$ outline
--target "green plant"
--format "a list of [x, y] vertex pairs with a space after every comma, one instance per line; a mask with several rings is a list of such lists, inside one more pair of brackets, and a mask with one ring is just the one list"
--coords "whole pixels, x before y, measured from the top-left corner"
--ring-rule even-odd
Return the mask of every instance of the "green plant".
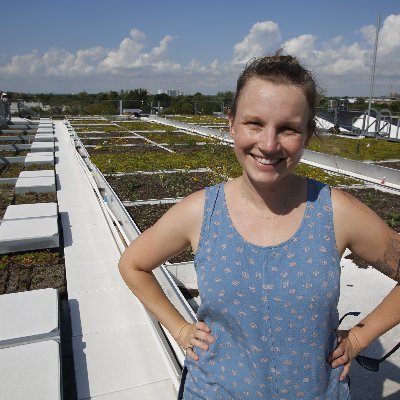
[[398, 212], [392, 212], [394, 213], [390, 213], [385, 219], [385, 222], [393, 229], [395, 229], [399, 224], [400, 226], [400, 213]]

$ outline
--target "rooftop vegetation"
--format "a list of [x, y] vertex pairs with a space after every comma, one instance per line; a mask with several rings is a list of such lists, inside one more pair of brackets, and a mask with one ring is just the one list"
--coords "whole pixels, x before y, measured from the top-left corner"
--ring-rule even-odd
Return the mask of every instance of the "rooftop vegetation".
[[355, 160], [369, 160], [374, 161], [400, 158], [400, 142], [390, 142], [386, 140], [369, 138], [357, 139], [353, 139], [344, 137], [329, 135], [323, 135], [319, 137], [313, 137], [307, 149], [319, 152], [338, 156]]

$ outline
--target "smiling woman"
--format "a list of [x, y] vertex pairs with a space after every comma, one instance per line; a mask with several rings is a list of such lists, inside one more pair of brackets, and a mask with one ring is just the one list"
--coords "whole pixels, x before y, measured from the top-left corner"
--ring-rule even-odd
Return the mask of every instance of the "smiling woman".
[[[352, 360], [377, 337], [400, 322], [400, 286], [396, 286], [379, 306], [351, 330], [340, 331], [337, 307], [340, 289], [341, 256], [347, 248], [398, 283], [400, 279], [400, 241], [397, 234], [367, 207], [351, 196], [317, 181], [299, 176], [293, 173], [314, 132], [316, 85], [310, 73], [293, 57], [279, 53], [252, 61], [239, 77], [235, 99], [229, 118], [235, 153], [242, 168], [242, 176], [194, 193], [172, 207], [152, 226], [133, 241], [122, 256], [119, 265], [122, 276], [133, 292], [170, 332], [175, 339], [187, 352], [180, 394], [184, 399], [321, 399], [344, 400], [350, 398], [347, 376]], [[168, 300], [152, 274], [154, 268], [189, 247], [193, 250], [201, 304], [197, 312], [198, 323], [192, 324], [187, 322]]]

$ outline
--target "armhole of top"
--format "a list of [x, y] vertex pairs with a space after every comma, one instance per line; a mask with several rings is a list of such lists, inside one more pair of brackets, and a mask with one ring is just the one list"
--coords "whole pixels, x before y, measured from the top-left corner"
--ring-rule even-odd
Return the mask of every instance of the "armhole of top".
[[321, 182], [313, 179], [312, 178], [308, 178], [310, 186], [310, 196], [309, 200], [315, 199], [321, 207], [325, 207], [325, 206], [329, 207], [331, 211], [329, 216], [330, 220], [330, 224], [332, 227], [334, 243], [334, 247], [337, 254], [339, 261], [341, 257], [337, 247], [336, 233], [334, 221], [334, 213], [332, 199], [332, 189], [330, 185]]
[[334, 246], [335, 249], [340, 263], [341, 256], [338, 249], [337, 244], [336, 231], [335, 226], [334, 215], [334, 211], [332, 197], [332, 187], [328, 185], [324, 185], [326, 186], [323, 189], [325, 194], [324, 195], [324, 196], [326, 200], [326, 204], [329, 208], [330, 206], [331, 211], [330, 215], [332, 228], [333, 232]]
[[195, 252], [194, 259], [196, 260], [197, 257], [201, 252], [202, 247], [204, 239], [208, 236], [210, 228], [211, 219], [216, 203], [218, 196], [220, 190], [221, 184], [211, 186], [205, 188], [205, 198], [204, 203], [202, 224], [200, 234], [199, 240], [196, 253]]

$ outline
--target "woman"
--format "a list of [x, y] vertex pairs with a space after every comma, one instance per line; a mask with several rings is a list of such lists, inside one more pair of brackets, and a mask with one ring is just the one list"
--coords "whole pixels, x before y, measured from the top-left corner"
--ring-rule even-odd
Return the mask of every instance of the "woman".
[[[183, 390], [185, 399], [350, 399], [347, 377], [352, 359], [376, 338], [400, 322], [400, 289], [398, 284], [374, 311], [349, 331], [336, 331], [338, 324], [337, 308], [340, 283], [340, 258], [347, 248], [399, 283], [400, 239], [376, 214], [350, 195], [317, 182], [292, 174], [315, 130], [316, 85], [310, 73], [301, 66], [295, 58], [278, 54], [257, 59], [248, 65], [238, 79], [235, 99], [229, 115], [230, 132], [234, 142], [234, 151], [244, 173], [240, 177], [191, 195], [173, 207], [152, 227], [139, 236], [127, 249], [120, 260], [120, 271], [131, 290], [171, 333], [180, 345], [187, 350], [186, 362], [187, 374]], [[194, 250], [201, 304], [196, 325], [187, 323], [168, 300], [154, 278], [151, 270], [189, 246]]]

